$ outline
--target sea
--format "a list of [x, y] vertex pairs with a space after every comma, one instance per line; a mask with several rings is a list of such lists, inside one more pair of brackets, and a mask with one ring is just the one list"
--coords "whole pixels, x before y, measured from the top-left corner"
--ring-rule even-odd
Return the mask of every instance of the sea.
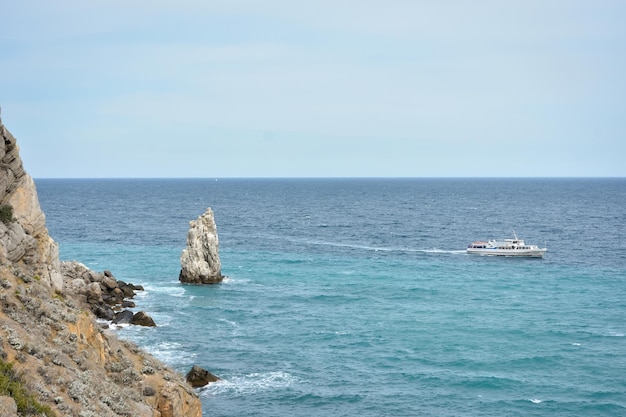
[[[127, 327], [116, 330], [122, 338], [131, 340], [184, 375], [196, 363], [222, 379], [198, 390], [205, 416], [626, 416], [626, 178], [227, 179], [205, 179], [35, 179], [51, 236], [59, 243], [62, 260], [77, 260], [97, 271], [110, 270], [116, 278], [146, 287], [136, 298], [136, 311], [145, 311], [157, 322], [156, 328]], [[177, 279], [189, 224], [209, 207], [213, 209], [219, 236], [222, 271], [227, 277], [221, 284], [209, 286], [182, 285]], [[512, 237], [514, 232], [528, 243], [548, 247], [542, 259], [486, 257], [465, 253], [471, 241]]]

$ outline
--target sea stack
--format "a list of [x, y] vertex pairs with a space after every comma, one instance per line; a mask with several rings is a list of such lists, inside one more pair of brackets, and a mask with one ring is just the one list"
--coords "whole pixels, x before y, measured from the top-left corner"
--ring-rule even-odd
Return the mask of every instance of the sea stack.
[[187, 247], [182, 251], [181, 258], [181, 270], [179, 275], [179, 279], [182, 283], [197, 284], [215, 284], [221, 282], [224, 278], [221, 272], [221, 264], [219, 256], [219, 243], [216, 226], [212, 209], [209, 207], [206, 212], [193, 221], [190, 221], [190, 226], [187, 237]]

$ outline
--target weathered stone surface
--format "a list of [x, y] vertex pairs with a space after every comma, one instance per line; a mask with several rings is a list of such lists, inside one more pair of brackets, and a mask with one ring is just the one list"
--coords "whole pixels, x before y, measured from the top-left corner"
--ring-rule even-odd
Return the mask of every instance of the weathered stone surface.
[[213, 284], [221, 282], [224, 278], [221, 272], [221, 264], [219, 256], [219, 241], [213, 213], [211, 208], [207, 208], [206, 212], [195, 220], [190, 222], [190, 227], [187, 237], [187, 246], [183, 251], [181, 255], [181, 270], [179, 276], [179, 280], [184, 283], [197, 284]]
[[141, 311], [137, 313], [132, 317], [131, 324], [136, 325], [138, 325], [148, 327], [156, 327], [156, 324], [152, 318], [146, 313], [142, 311]]
[[131, 324], [132, 320], [133, 320], [134, 314], [132, 311], [128, 310], [124, 310], [124, 311], [119, 312], [115, 315], [115, 319], [113, 321], [114, 324]]
[[63, 282], [59, 270], [58, 245], [49, 237], [45, 222], [45, 216], [40, 207], [34, 181], [24, 170], [15, 138], [0, 121], [0, 205], [12, 206], [13, 218], [10, 222], [0, 224], [0, 262], [7, 262], [25, 267], [32, 276], [36, 275], [55, 290], [61, 291]]
[[17, 410], [17, 406], [13, 398], [6, 396], [0, 396], [0, 416], [5, 417], [18, 417]]
[[134, 298], [135, 294], [135, 287], [133, 284], [129, 284], [120, 280], [117, 281], [118, 288], [122, 291], [124, 298]]
[[201, 417], [202, 410], [197, 408], [193, 402], [190, 402], [188, 396], [182, 395], [181, 389], [180, 385], [172, 382], [167, 384], [160, 390], [157, 409], [161, 413], [160, 417]]
[[194, 365], [190, 371], [186, 374], [186, 380], [192, 387], [197, 388], [205, 386], [210, 383], [219, 381], [221, 379], [214, 375], [210, 372], [196, 365]]

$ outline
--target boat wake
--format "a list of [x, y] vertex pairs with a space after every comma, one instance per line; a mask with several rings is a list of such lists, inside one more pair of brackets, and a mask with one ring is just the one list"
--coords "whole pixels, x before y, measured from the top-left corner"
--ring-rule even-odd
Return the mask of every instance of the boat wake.
[[291, 238], [287, 238], [286, 240], [292, 243], [317, 246], [323, 246], [358, 250], [374, 252], [397, 253], [412, 253], [435, 254], [465, 254], [466, 250], [451, 250], [435, 248], [426, 248], [422, 249], [418, 248], [400, 247], [396, 247], [376, 246], [364, 244], [341, 242], [337, 242], [317, 240], [310, 240]]
[[434, 248], [432, 249], [419, 249], [411, 250], [411, 251], [423, 253], [436, 254], [466, 254], [466, 250], [447, 250]]
[[[254, 240], [259, 241], [265, 240], [282, 241], [297, 245], [308, 246], [329, 247], [345, 249], [350, 249], [363, 251], [387, 253], [411, 253], [434, 254], [466, 254], [466, 249], [441, 249], [436, 247], [428, 248], [419, 248], [392, 246], [385, 246], [373, 245], [350, 242], [344, 242], [301, 238], [281, 235], [267, 234], [260, 234], [252, 236]], [[247, 236], [246, 239], [250, 239], [251, 236]]]

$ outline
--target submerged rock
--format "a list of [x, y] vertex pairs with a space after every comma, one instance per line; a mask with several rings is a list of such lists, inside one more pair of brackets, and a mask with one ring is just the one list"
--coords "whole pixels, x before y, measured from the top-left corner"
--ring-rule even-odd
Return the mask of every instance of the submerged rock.
[[179, 280], [184, 283], [197, 284], [213, 284], [221, 282], [224, 278], [221, 272], [221, 264], [219, 256], [219, 242], [213, 213], [211, 208], [207, 208], [206, 212], [196, 220], [190, 222], [190, 228], [187, 237], [187, 246], [183, 251], [181, 255], [181, 270], [179, 276]]

